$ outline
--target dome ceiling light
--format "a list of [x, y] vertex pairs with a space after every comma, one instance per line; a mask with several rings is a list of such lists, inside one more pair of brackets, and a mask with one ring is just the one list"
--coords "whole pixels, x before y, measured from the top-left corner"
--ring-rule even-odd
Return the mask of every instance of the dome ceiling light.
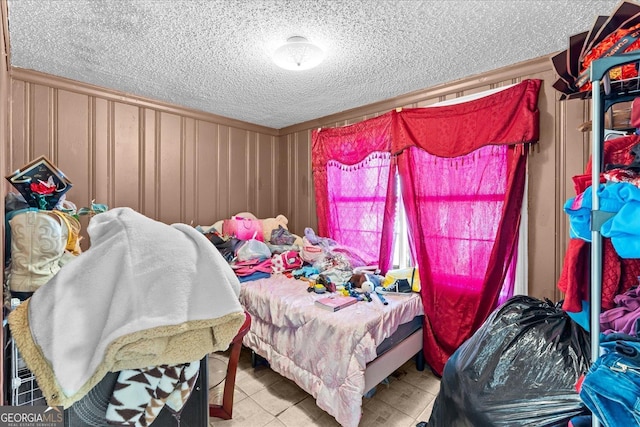
[[276, 49], [273, 55], [273, 61], [280, 67], [288, 70], [301, 71], [310, 69], [320, 64], [324, 59], [325, 55], [323, 50], [316, 45], [308, 41], [305, 37], [299, 36], [294, 36], [288, 38], [286, 43]]

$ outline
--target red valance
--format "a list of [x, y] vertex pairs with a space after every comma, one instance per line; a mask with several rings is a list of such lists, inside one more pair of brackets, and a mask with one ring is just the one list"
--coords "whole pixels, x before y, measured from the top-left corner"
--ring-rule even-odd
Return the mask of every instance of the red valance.
[[541, 80], [528, 79], [511, 87], [477, 99], [452, 105], [403, 109], [398, 112], [394, 110], [377, 117], [346, 126], [312, 130], [312, 165], [314, 170], [324, 167], [330, 159], [347, 165], [356, 164], [373, 152], [389, 152], [396, 154], [409, 147], [416, 146], [434, 155], [442, 157], [455, 157], [467, 154], [485, 145], [508, 145], [537, 142], [539, 135], [539, 111], [537, 106]]
[[352, 165], [360, 162], [374, 152], [391, 152], [391, 143], [393, 116], [391, 112], [380, 116], [343, 127], [314, 130], [312, 134], [312, 164], [313, 170], [325, 167], [329, 160], [334, 160], [346, 165]]
[[470, 101], [447, 106], [404, 109], [396, 115], [393, 131], [392, 149], [394, 154], [414, 145], [438, 157], [455, 157], [465, 155], [485, 145], [508, 145], [537, 142], [539, 135], [539, 112], [537, 104], [541, 80], [525, 80], [518, 84], [490, 95]]

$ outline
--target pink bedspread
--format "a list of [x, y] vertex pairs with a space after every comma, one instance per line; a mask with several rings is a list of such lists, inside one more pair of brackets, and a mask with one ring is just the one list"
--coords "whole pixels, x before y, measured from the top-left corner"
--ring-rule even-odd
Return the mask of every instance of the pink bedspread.
[[268, 361], [273, 370], [297, 383], [304, 390], [316, 398], [317, 405], [330, 414], [343, 426], [356, 427], [359, 423], [365, 383], [364, 373], [367, 363], [377, 358], [376, 347], [394, 332], [400, 324], [408, 322], [418, 315], [424, 314], [419, 295], [403, 296], [387, 296], [389, 304], [385, 307], [374, 294], [372, 302], [360, 302], [336, 312], [331, 312], [314, 306], [314, 300], [326, 296], [307, 292], [307, 282], [288, 278], [284, 276], [274, 276], [264, 279], [242, 283], [239, 301], [252, 316], [251, 329], [242, 342]]

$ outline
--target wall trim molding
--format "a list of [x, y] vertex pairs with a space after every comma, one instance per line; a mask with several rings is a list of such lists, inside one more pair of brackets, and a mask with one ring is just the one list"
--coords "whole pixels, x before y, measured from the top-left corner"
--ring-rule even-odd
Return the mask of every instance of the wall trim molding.
[[10, 74], [12, 79], [45, 86], [114, 101], [174, 114], [245, 130], [278, 137], [281, 133], [276, 129], [229, 118], [156, 100], [126, 93], [57, 76], [23, 68], [11, 67]]

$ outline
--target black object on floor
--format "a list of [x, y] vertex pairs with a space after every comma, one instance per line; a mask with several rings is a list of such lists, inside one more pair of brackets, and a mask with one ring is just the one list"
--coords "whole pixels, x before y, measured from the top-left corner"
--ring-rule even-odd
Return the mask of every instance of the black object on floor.
[[252, 368], [255, 368], [262, 365], [268, 368], [270, 365], [268, 361], [264, 358], [256, 353], [252, 350], [251, 353], [251, 364]]
[[588, 334], [561, 309], [561, 305], [524, 296], [516, 296], [509, 300], [490, 315], [477, 332], [458, 348], [445, 364], [441, 381], [441, 387], [428, 422], [428, 427], [468, 427], [473, 426], [492, 427], [496, 426], [507, 427], [535, 426], [540, 427], [566, 427], [571, 418], [588, 413], [575, 388], [576, 380], [589, 368], [590, 342]]

